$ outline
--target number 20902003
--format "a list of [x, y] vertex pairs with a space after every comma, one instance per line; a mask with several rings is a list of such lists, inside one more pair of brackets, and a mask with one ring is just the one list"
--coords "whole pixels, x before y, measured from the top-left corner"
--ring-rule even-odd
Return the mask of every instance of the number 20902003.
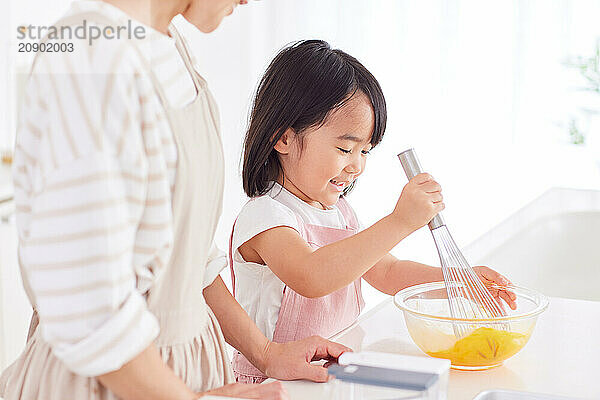
[[49, 53], [53, 52], [57, 53], [62, 52], [74, 52], [74, 43], [18, 43], [18, 52], [49, 52]]

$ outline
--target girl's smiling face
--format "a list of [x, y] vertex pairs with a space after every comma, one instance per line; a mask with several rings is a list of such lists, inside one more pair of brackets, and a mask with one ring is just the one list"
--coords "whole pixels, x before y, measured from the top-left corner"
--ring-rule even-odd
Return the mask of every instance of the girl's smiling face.
[[374, 127], [374, 112], [369, 99], [365, 94], [359, 91], [340, 108], [331, 112], [322, 126], [311, 128], [299, 136], [289, 128], [276, 144], [275, 149], [278, 153], [283, 173], [278, 180], [286, 189], [304, 201], [318, 208], [326, 208], [335, 204], [345, 188], [352, 184], [365, 168], [367, 154], [371, 148], [371, 137]]

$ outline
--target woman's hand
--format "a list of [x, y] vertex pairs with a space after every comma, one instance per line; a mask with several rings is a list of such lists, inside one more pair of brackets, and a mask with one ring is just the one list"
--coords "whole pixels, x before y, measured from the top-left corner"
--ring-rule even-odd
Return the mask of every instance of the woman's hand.
[[324, 366], [318, 365], [312, 365], [310, 361], [327, 360], [336, 360], [343, 352], [352, 351], [349, 347], [330, 341], [318, 336], [313, 336], [295, 342], [281, 343], [269, 342], [265, 350], [265, 354], [264, 358], [265, 362], [264, 373], [268, 376], [277, 379], [285, 380], [306, 379], [317, 382], [327, 382], [329, 378], [327, 370]]
[[259, 384], [243, 384], [237, 383], [231, 384], [200, 394], [199, 394], [198, 400], [207, 395], [218, 396], [224, 396], [248, 399], [282, 400], [289, 400], [289, 397], [281, 382], [271, 382], [273, 383]]
[[203, 293], [207, 303], [217, 318], [222, 329], [227, 342], [243, 354], [252, 363], [267, 376], [282, 380], [307, 379], [319, 382], [326, 382], [328, 377], [326, 367], [311, 365], [311, 361], [337, 359], [341, 353], [351, 350], [345, 346], [315, 336], [298, 341], [280, 344], [269, 341], [229, 292], [219, 275], [213, 283], [204, 289]]
[[490, 288], [490, 285], [506, 286], [513, 284], [507, 278], [490, 268], [483, 266], [475, 266], [473, 268], [478, 277], [479, 277], [492, 295], [498, 302], [502, 306], [500, 299], [502, 299], [508, 304], [511, 309], [516, 310], [516, 297], [515, 293], [509, 290], [502, 290]]

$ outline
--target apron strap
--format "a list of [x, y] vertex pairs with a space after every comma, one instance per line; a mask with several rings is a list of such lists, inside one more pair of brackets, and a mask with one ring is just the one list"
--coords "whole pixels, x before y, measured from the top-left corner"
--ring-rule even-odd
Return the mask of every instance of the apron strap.
[[357, 218], [351, 207], [347, 201], [344, 196], [340, 196], [340, 197], [337, 203], [338, 208], [344, 217], [347, 229], [358, 229], [359, 225]]
[[[174, 23], [169, 24], [169, 31], [176, 41], [176, 46], [184, 62], [186, 68], [191, 76], [196, 89], [197, 95], [196, 99], [200, 98], [202, 92], [206, 92], [206, 97], [208, 101], [208, 107], [210, 115], [217, 131], [219, 131], [219, 117], [217, 107], [212, 96], [208, 90], [207, 82], [204, 79], [195, 69], [193, 59], [186, 40], [178, 31]], [[219, 140], [221, 141], [220, 135]]]
[[191, 76], [193, 80], [196, 89], [199, 94], [206, 86], [206, 82], [202, 79], [200, 77], [193, 65], [192, 57], [191, 52], [188, 47], [185, 39], [179, 32], [173, 23], [171, 23], [168, 28], [170, 33], [174, 37], [176, 42], [176, 46], [185, 64], [186, 68]]
[[234, 222], [229, 240], [229, 264], [231, 276], [232, 284], [232, 292], [235, 299], [235, 275], [233, 265], [233, 248], [232, 250], [233, 242], [233, 236], [235, 225], [236, 221], [237, 223], [237, 217]]

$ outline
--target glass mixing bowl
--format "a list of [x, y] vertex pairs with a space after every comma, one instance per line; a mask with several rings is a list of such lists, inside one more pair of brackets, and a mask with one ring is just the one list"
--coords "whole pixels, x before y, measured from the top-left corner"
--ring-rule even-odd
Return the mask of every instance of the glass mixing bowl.
[[[491, 286], [491, 288], [510, 290], [516, 294], [516, 311], [505, 305], [507, 316], [488, 319], [460, 318], [451, 318], [444, 282], [434, 282], [413, 286], [402, 290], [395, 295], [394, 302], [403, 312], [408, 330], [413, 340], [422, 351], [431, 356], [450, 360], [452, 368], [464, 370], [479, 370], [491, 368], [500, 365], [524, 347], [532, 333], [538, 317], [549, 305], [546, 297], [532, 290], [512, 285], [507, 287]], [[467, 332], [460, 337], [455, 332]]]

